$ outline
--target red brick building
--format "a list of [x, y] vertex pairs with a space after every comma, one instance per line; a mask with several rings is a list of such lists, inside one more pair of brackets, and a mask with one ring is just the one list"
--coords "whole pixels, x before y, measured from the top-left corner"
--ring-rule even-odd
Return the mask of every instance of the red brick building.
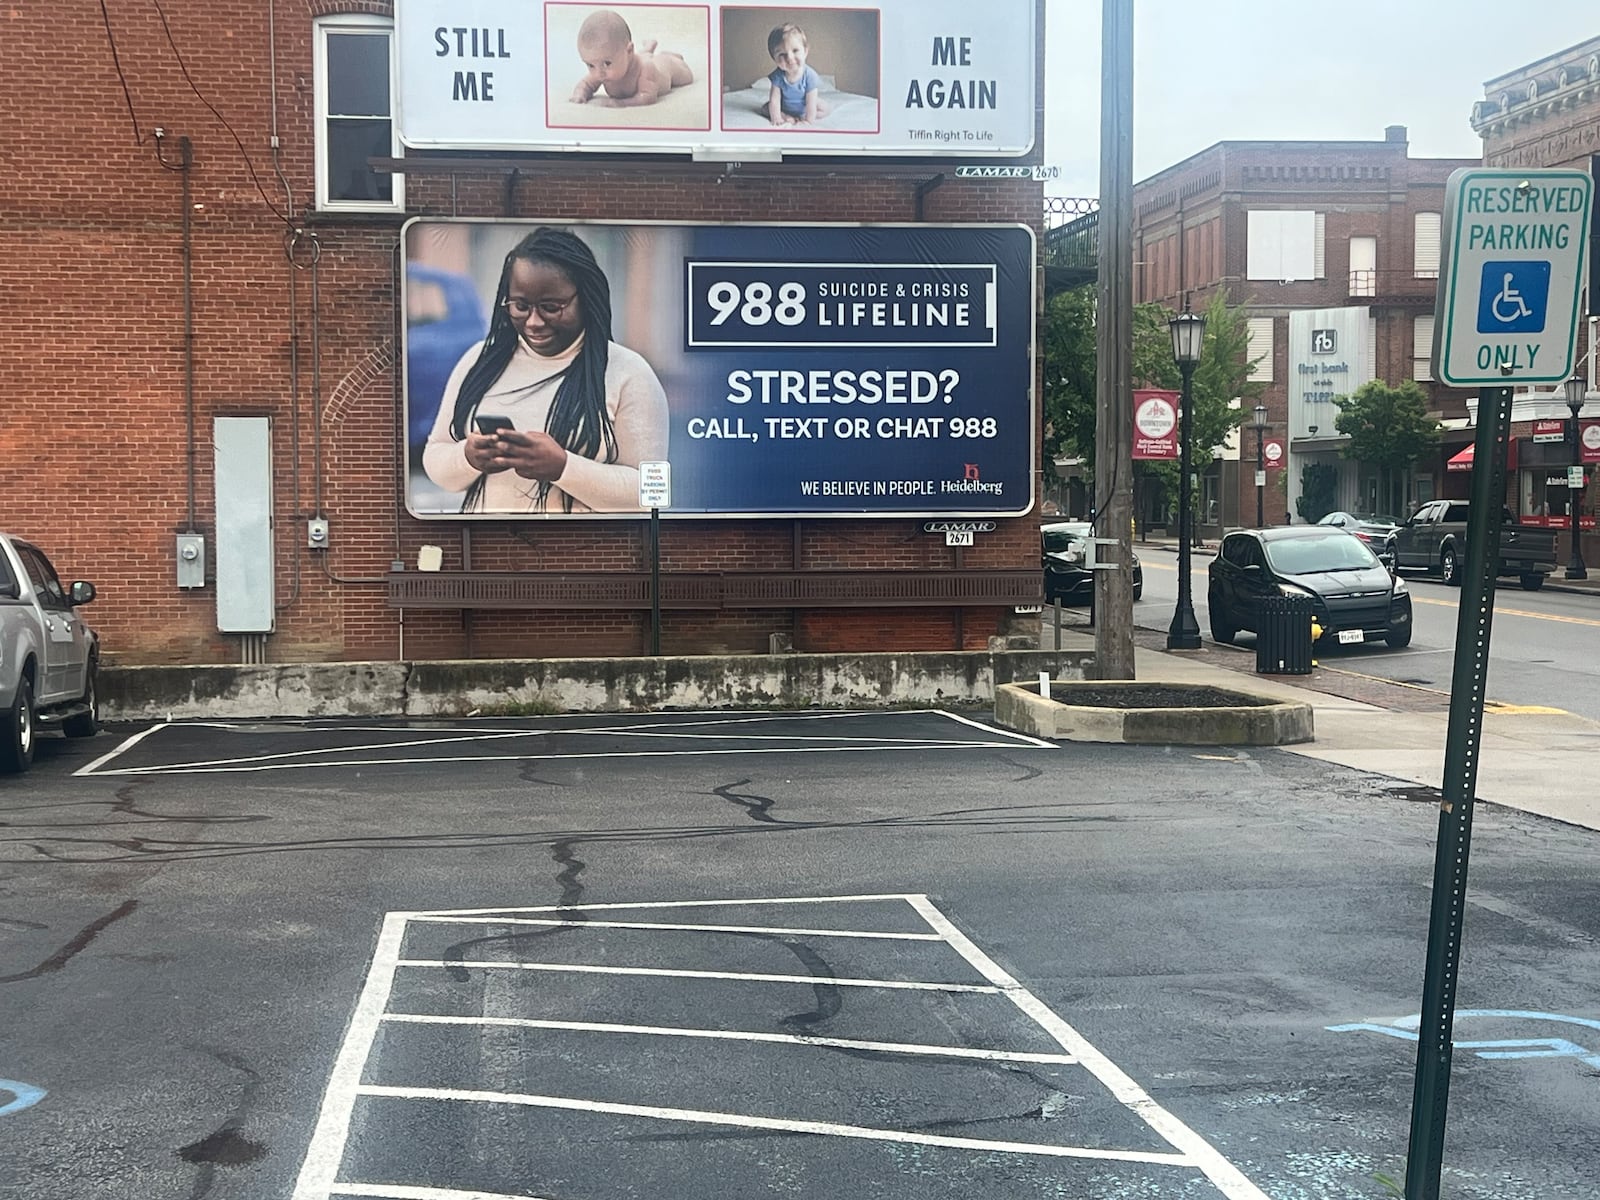
[[[811, 158], [761, 164], [692, 161], [689, 156], [404, 151], [395, 136], [389, 69], [394, 12], [388, 0], [315, 0], [295, 7], [266, 0], [165, 0], [162, 6], [26, 5], [8, 25], [9, 67], [0, 91], [8, 168], [0, 192], [7, 407], [0, 424], [0, 491], [8, 497], [4, 525], [43, 544], [67, 575], [94, 579], [101, 594], [92, 614], [110, 658], [121, 663], [339, 660], [640, 654], [650, 643], [648, 521], [421, 523], [406, 512], [400, 345], [401, 225], [415, 215], [545, 221], [1021, 223], [1041, 227], [1041, 185], [1028, 178], [956, 179], [949, 160]], [[789, 641], [799, 651], [982, 649], [1018, 604], [1038, 603], [1037, 521], [1003, 517], [968, 549], [950, 548], [918, 518], [664, 520], [662, 650], [669, 653], [762, 652]], [[220, 633], [215, 575], [218, 497], [239, 481], [215, 477], [214, 421], [222, 417], [267, 417], [270, 426], [272, 633]], [[179, 535], [206, 537], [204, 587], [179, 587]], [[419, 583], [425, 546], [439, 547], [441, 571]], [[307, 548], [310, 521], [327, 521], [327, 549]]]
[[[1158, 301], [1179, 309], [1186, 296], [1197, 310], [1219, 289], [1247, 309], [1269, 427], [1266, 438], [1284, 447], [1281, 468], [1269, 465], [1264, 507], [1268, 524], [1281, 524], [1301, 493], [1301, 473], [1309, 462], [1327, 463], [1339, 471], [1333, 507], [1363, 514], [1385, 506], [1376, 472], [1342, 458], [1331, 400], [1372, 379], [1422, 381], [1437, 417], [1465, 421], [1467, 394], [1431, 383], [1429, 364], [1445, 183], [1452, 171], [1476, 162], [1411, 158], [1404, 126], [1392, 126], [1382, 141], [1222, 142], [1139, 183], [1135, 189], [1135, 302]], [[1213, 536], [1225, 527], [1254, 524], [1257, 498], [1255, 436], [1248, 426], [1232, 444], [1220, 448], [1202, 480], [1201, 525]], [[1430, 499], [1443, 476], [1444, 454], [1438, 462], [1419, 463], [1408, 488], [1414, 501]]]
[[[1600, 39], [1599, 35], [1485, 82], [1485, 98], [1471, 107], [1472, 126], [1484, 140], [1484, 166], [1496, 168], [1567, 168], [1597, 173], [1595, 164], [1600, 161]], [[1519, 389], [1513, 397], [1514, 470], [1509, 473], [1507, 502], [1522, 520], [1569, 529], [1573, 500], [1581, 500], [1582, 526], [1592, 532], [1599, 493], [1591, 467], [1584, 495], [1576, 498], [1565, 484], [1565, 468], [1573, 461], [1571, 447], [1559, 441], [1535, 440], [1535, 422], [1568, 422], [1571, 414], [1561, 391], [1550, 389]], [[1600, 388], [1593, 349], [1600, 320], [1589, 316], [1579, 334], [1580, 374], [1587, 382], [1587, 399], [1580, 415], [1585, 422], [1600, 417]], [[1584, 559], [1592, 563], [1600, 554], [1600, 542], [1591, 533], [1584, 538]], [[1586, 312], [1600, 312], [1600, 305], [1591, 294]]]

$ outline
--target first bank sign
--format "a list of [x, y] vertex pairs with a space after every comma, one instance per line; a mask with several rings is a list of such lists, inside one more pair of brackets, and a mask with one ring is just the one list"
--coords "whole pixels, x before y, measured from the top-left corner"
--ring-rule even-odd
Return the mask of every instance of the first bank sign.
[[1593, 181], [1586, 173], [1569, 170], [1511, 171], [1468, 168], [1454, 173], [1448, 183], [1443, 233], [1446, 252], [1438, 285], [1433, 370], [1436, 379], [1453, 386], [1501, 386], [1517, 383], [1560, 383], [1571, 374], [1575, 361], [1583, 265], [1593, 199]]

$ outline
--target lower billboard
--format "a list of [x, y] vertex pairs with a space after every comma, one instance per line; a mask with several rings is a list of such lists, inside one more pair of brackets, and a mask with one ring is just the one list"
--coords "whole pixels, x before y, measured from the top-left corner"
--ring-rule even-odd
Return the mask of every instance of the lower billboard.
[[1018, 516], [1032, 509], [1036, 426], [1033, 392], [1035, 241], [1026, 226], [561, 224], [415, 219], [405, 227], [405, 382], [408, 510], [424, 519], [612, 517], [640, 514], [639, 463], [670, 463], [673, 506], [667, 516]]

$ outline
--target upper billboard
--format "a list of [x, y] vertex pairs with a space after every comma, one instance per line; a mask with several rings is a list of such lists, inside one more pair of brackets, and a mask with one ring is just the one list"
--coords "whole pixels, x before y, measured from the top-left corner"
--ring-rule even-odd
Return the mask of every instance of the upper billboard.
[[876, 8], [852, 4], [624, 4], [607, 7], [556, 0], [396, 0], [399, 132], [411, 148], [697, 153], [735, 160], [742, 154], [980, 157], [1025, 155], [1033, 150], [1036, 109], [1037, 0], [882, 0]]
[[1021, 515], [1032, 507], [1036, 421], [1033, 396], [1034, 236], [1027, 226], [582, 224], [553, 227], [527, 223], [416, 219], [405, 233], [407, 507], [423, 518], [547, 518], [639, 515], [642, 463], [671, 464], [671, 516]]

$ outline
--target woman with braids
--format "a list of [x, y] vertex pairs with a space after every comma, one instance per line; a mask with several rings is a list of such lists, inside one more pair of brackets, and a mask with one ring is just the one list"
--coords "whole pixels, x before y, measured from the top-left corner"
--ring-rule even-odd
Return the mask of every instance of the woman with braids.
[[612, 316], [609, 284], [589, 247], [573, 233], [542, 226], [521, 240], [505, 259], [487, 338], [464, 355], [450, 375], [423, 458], [426, 474], [441, 487], [465, 494], [462, 512], [638, 511], [638, 463], [667, 458], [668, 407], [662, 386], [644, 357], [611, 340]]

